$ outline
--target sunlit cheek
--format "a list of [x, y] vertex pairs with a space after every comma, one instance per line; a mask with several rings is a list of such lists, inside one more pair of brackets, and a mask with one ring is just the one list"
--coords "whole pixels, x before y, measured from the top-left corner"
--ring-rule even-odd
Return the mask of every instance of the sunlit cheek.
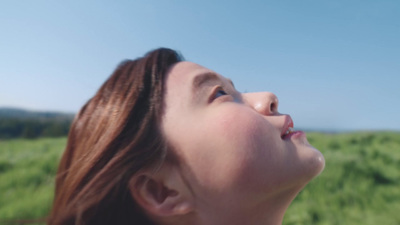
[[213, 145], [213, 151], [209, 158], [214, 170], [219, 172], [214, 173], [212, 177], [228, 186], [234, 184], [236, 188], [240, 185], [244, 186], [254, 181], [261, 182], [261, 179], [266, 179], [271, 168], [268, 166], [274, 166], [274, 159], [278, 158], [274, 154], [274, 140], [268, 131], [270, 127], [267, 122], [257, 115], [252, 112], [244, 111], [236, 111], [232, 110], [230, 113], [226, 113], [213, 118], [213, 122], [208, 125], [206, 129], [210, 131], [207, 136], [210, 141], [208, 143]]

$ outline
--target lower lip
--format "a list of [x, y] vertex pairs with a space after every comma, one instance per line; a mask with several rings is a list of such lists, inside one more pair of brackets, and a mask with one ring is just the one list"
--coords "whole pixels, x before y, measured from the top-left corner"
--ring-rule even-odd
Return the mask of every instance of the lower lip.
[[295, 131], [293, 132], [292, 132], [288, 134], [283, 136], [283, 139], [287, 139], [296, 138], [303, 136], [305, 136], [305, 133], [302, 131]]

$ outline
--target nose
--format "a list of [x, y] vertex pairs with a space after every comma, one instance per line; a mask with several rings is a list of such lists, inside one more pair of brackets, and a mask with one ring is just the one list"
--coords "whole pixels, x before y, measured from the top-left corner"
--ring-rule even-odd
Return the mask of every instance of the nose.
[[248, 104], [258, 112], [261, 114], [266, 115], [271, 115], [278, 114], [278, 99], [276, 95], [270, 92], [258, 92], [254, 93], [247, 93], [243, 94], [243, 97], [246, 103]]

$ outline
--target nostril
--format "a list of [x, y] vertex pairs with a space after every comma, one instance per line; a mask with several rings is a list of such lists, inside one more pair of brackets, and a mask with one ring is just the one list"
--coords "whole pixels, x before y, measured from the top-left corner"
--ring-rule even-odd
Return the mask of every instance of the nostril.
[[268, 92], [260, 92], [256, 93], [249, 93], [243, 94], [245, 102], [250, 103], [248, 104], [258, 112], [264, 115], [269, 115], [278, 114], [278, 108], [279, 106], [277, 97], [272, 93]]
[[275, 112], [276, 110], [276, 102], [275, 104], [274, 102], [270, 104], [270, 112]]

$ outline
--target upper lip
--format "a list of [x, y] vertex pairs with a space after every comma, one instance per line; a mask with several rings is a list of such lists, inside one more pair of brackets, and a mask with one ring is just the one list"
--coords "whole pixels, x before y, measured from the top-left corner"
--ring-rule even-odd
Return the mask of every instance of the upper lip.
[[283, 137], [288, 130], [290, 129], [288, 128], [293, 128], [294, 124], [293, 123], [292, 117], [291, 119], [290, 115], [285, 115], [284, 124], [284, 125], [281, 132], [281, 137]]

